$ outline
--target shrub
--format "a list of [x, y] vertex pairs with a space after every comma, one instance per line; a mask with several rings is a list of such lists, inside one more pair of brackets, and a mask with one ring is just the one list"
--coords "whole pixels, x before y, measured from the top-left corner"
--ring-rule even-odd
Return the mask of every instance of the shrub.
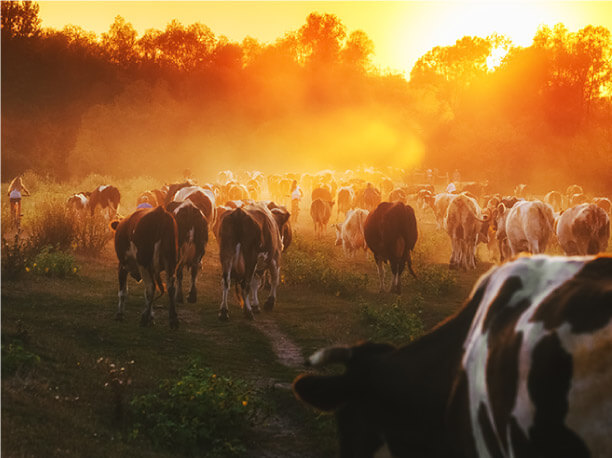
[[20, 238], [18, 233], [14, 237], [12, 242], [7, 241], [3, 236], [2, 241], [2, 275], [4, 279], [14, 279], [24, 272], [25, 272], [31, 256], [32, 251], [32, 247], [29, 240]]
[[73, 247], [77, 252], [89, 255], [99, 255], [108, 242], [113, 237], [113, 233], [109, 228], [109, 224], [101, 213], [95, 213], [93, 217], [89, 214], [76, 216], [78, 221], [75, 232]]
[[63, 278], [71, 275], [75, 275], [79, 270], [76, 264], [73, 256], [69, 253], [63, 251], [57, 250], [50, 246], [46, 246], [35, 256], [31, 267], [26, 267], [26, 270], [30, 270], [38, 274], [55, 277]]
[[40, 357], [29, 351], [24, 348], [23, 343], [19, 340], [15, 339], [14, 341], [6, 345], [1, 345], [1, 359], [2, 377], [13, 375], [20, 370], [27, 368], [32, 368], [40, 362]]
[[391, 341], [401, 343], [412, 341], [422, 335], [425, 329], [423, 321], [420, 316], [421, 311], [420, 307], [424, 301], [420, 295], [413, 295], [413, 302], [418, 305], [417, 312], [410, 312], [400, 304], [400, 299], [397, 299], [392, 305], [384, 304], [379, 307], [363, 304], [361, 308], [361, 314], [363, 319], [371, 330], [370, 339], [381, 341]]
[[241, 439], [259, 410], [258, 403], [252, 396], [252, 391], [245, 382], [217, 375], [209, 369], [199, 367], [197, 363], [192, 363], [178, 381], [165, 380], [160, 383], [156, 392], [134, 398], [131, 403], [134, 424], [132, 432], [133, 437], [147, 436], [156, 446], [161, 446], [184, 453], [209, 456], [243, 455], [247, 449]]
[[41, 203], [36, 209], [36, 215], [32, 221], [31, 226], [31, 237], [32, 243], [38, 250], [42, 250], [45, 246], [51, 246], [56, 247], [60, 250], [66, 250], [71, 247], [75, 238], [76, 230], [76, 220], [73, 213], [62, 203], [57, 201]]

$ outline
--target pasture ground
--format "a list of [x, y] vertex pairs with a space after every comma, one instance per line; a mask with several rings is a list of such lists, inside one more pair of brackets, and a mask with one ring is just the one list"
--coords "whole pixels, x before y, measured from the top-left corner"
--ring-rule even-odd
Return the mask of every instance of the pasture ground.
[[[220, 269], [216, 240], [211, 235], [198, 283], [198, 302], [178, 305], [180, 329], [169, 330], [165, 295], [157, 301], [155, 325], [146, 329], [139, 326], [139, 317], [144, 305], [142, 285], [130, 280], [125, 319], [121, 323], [114, 320], [117, 304], [116, 258], [110, 241], [99, 257], [77, 257], [79, 275], [61, 279], [26, 273], [16, 280], [2, 281], [2, 346], [21, 345], [26, 352], [39, 358], [36, 364], [25, 365], [2, 379], [2, 455], [8, 457], [69, 456], [107, 457], [112, 456], [177, 456], [176, 451], [154, 447], [148, 440], [131, 438], [130, 399], [154, 390], [161, 380], [173, 379], [195, 359], [218, 374], [243, 379], [254, 387], [256, 396], [266, 408], [244, 439], [248, 449], [239, 456], [266, 457], [317, 457], [336, 456], [334, 417], [313, 411], [296, 400], [290, 390], [291, 381], [305, 370], [303, 359], [320, 347], [332, 344], [349, 344], [366, 339], [392, 341], [397, 344], [406, 344], [458, 309], [477, 279], [491, 264], [482, 261], [474, 272], [449, 271], [450, 243], [446, 234], [435, 228], [432, 214], [417, 214], [420, 232], [413, 259], [418, 281], [404, 273], [402, 297], [378, 292], [378, 281], [374, 261], [360, 253], [353, 259], [346, 259], [340, 247], [334, 247], [333, 227], [328, 228], [325, 239], [315, 240], [308, 211], [302, 211], [294, 242], [285, 255], [277, 305], [273, 312], [257, 315], [255, 321], [246, 321], [232, 295], [229, 322], [218, 322], [217, 313], [221, 297]], [[110, 364], [127, 368], [126, 383], [119, 395], [104, 386], [110, 381]], [[488, 257], [480, 247], [481, 260]], [[203, 449], [197, 456], [207, 456]]]

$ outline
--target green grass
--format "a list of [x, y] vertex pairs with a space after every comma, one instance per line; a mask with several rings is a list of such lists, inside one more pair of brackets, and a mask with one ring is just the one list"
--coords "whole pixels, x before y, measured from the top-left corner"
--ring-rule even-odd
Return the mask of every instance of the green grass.
[[[140, 328], [139, 316], [144, 306], [143, 287], [130, 279], [124, 322], [114, 321], [117, 304], [116, 258], [110, 241], [97, 257], [73, 254], [78, 273], [61, 278], [37, 275], [31, 270], [9, 279], [2, 271], [2, 330], [3, 364], [13, 365], [2, 371], [2, 456], [129, 456], [133, 457], [206, 456], [205, 449], [179, 448], [156, 443], [147, 432], [133, 433], [138, 421], [129, 407], [148, 396], [164, 399], [159, 383], [176, 383], [185, 378], [196, 359], [199, 367], [250, 388], [249, 401], [264, 407], [265, 415], [260, 415], [244, 429], [236, 429], [239, 456], [278, 456], [296, 455], [326, 457], [337, 456], [334, 417], [320, 414], [296, 401], [287, 387], [305, 367], [282, 364], [263, 325], [268, 321], [296, 345], [301, 356], [307, 356], [320, 347], [335, 344], [350, 344], [363, 339], [386, 340], [399, 344], [409, 342], [458, 309], [478, 275], [488, 266], [467, 274], [447, 270], [445, 238], [424, 225], [414, 257], [418, 281], [404, 273], [401, 298], [389, 293], [379, 294], [376, 267], [371, 257], [346, 258], [339, 247], [334, 247], [331, 233], [321, 240], [315, 240], [305, 215], [304, 222], [283, 261], [277, 304], [273, 312], [256, 316], [255, 322], [245, 320], [233, 295], [229, 301], [230, 321], [218, 322], [217, 313], [221, 299], [220, 273], [216, 240], [211, 237], [198, 283], [198, 303], [178, 305], [179, 330], [169, 330], [166, 295], [156, 302], [154, 327]], [[58, 198], [67, 188], [46, 182], [34, 189], [51, 189]], [[126, 189], [126, 195], [136, 195], [136, 188], [153, 184], [144, 179]], [[234, 453], [221, 447], [210, 456]], [[88, 187], [105, 177], [89, 177]], [[26, 205], [43, 200], [36, 194]]]

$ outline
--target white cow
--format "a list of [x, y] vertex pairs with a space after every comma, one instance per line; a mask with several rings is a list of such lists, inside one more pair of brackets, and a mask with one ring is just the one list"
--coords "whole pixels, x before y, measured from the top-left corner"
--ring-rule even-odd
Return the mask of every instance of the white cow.
[[367, 210], [358, 208], [353, 210], [349, 210], [346, 215], [344, 222], [338, 224], [334, 224], [336, 231], [336, 246], [342, 245], [344, 253], [347, 256], [354, 257], [356, 251], [361, 248], [367, 253], [367, 247], [364, 235], [364, 223], [369, 213]]

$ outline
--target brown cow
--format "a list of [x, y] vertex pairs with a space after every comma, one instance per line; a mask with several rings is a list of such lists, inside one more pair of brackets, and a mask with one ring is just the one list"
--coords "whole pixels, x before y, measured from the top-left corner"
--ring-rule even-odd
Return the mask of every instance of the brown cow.
[[116, 217], [118, 208], [120, 201], [120, 192], [116, 187], [109, 185], [103, 185], [96, 188], [89, 196], [89, 206], [92, 217], [97, 206], [100, 206], [103, 210], [107, 208], [109, 220]]
[[355, 194], [351, 186], [340, 187], [337, 194], [338, 209], [337, 210], [337, 219], [341, 218], [340, 217], [340, 212], [344, 213], [346, 217], [346, 213], [354, 207], [354, 202]]
[[578, 205], [567, 210], [560, 216], [557, 222], [556, 232], [558, 237], [559, 243], [566, 255], [579, 255], [596, 254], [600, 252], [604, 252], [607, 248], [610, 235], [610, 218], [606, 212], [595, 204], [588, 203]]
[[145, 288], [145, 302], [146, 306], [141, 316], [141, 326], [147, 326], [153, 318], [152, 305], [156, 288], [163, 294], [164, 289], [161, 279], [161, 272], [165, 271], [166, 275], [169, 299], [169, 320], [171, 329], [178, 327], [178, 320], [175, 307], [175, 279], [177, 260], [177, 225], [175, 219], [162, 206], [152, 209], [140, 209], [121, 221], [112, 221], [111, 226], [115, 232], [115, 250], [118, 258], [119, 302], [116, 318], [120, 321], [123, 317], [127, 292], [127, 279], [128, 273], [137, 281], [144, 280]]
[[320, 238], [324, 236], [328, 222], [331, 217], [332, 210], [334, 203], [333, 201], [328, 201], [320, 199], [315, 199], [311, 205], [310, 213], [314, 223], [314, 228], [315, 236]]
[[[227, 320], [229, 316], [227, 304], [228, 294], [232, 278], [238, 282], [236, 291], [244, 313], [247, 318], [254, 319], [253, 313], [259, 312], [259, 304], [257, 294], [261, 279], [266, 271], [271, 274], [271, 288], [270, 295], [264, 305], [264, 309], [272, 310], [276, 301], [276, 291], [280, 277], [280, 262], [282, 247], [282, 243], [277, 221], [268, 208], [261, 204], [255, 204], [244, 207], [226, 211], [222, 219], [219, 230], [219, 252], [223, 273], [223, 297], [218, 316], [220, 320]], [[253, 300], [253, 305], [251, 305], [251, 295]]]
[[194, 303], [197, 301], [197, 297], [196, 280], [197, 274], [201, 268], [201, 264], [208, 241], [208, 224], [206, 218], [198, 208], [189, 200], [181, 202], [172, 202], [166, 207], [173, 215], [177, 223], [179, 255], [177, 270], [177, 288], [176, 299], [179, 304], [183, 302], [182, 282], [183, 278], [183, 268], [186, 267], [190, 269], [191, 277], [191, 284], [187, 302]]
[[86, 192], [82, 192], [71, 195], [67, 201], [67, 206], [72, 209], [80, 212], [88, 208], [89, 202], [89, 198], [88, 196], [92, 193]]
[[449, 264], [450, 268], [476, 269], [475, 256], [477, 243], [481, 240], [488, 243], [488, 216], [482, 214], [482, 212], [476, 200], [463, 193], [456, 196], [450, 203], [447, 210], [445, 225], [447, 231], [451, 239], [452, 248], [452, 252]]
[[215, 197], [214, 192], [210, 189], [197, 186], [188, 186], [182, 188], [175, 193], [172, 200], [176, 202], [181, 202], [187, 200], [191, 200], [196, 207], [200, 209], [207, 220], [209, 226], [213, 226], [216, 216]]
[[333, 199], [331, 191], [331, 187], [327, 185], [323, 185], [314, 189], [311, 194], [311, 201], [313, 202], [318, 199], [325, 201], [331, 202]]
[[391, 286], [391, 292], [401, 294], [400, 277], [407, 262], [409, 271], [416, 279], [412, 266], [410, 251], [414, 249], [418, 237], [416, 220], [413, 208], [400, 202], [391, 203], [382, 201], [375, 210], [368, 215], [364, 224], [364, 234], [366, 243], [374, 255], [380, 282], [380, 292], [384, 291], [384, 262], [389, 262], [394, 276]]

